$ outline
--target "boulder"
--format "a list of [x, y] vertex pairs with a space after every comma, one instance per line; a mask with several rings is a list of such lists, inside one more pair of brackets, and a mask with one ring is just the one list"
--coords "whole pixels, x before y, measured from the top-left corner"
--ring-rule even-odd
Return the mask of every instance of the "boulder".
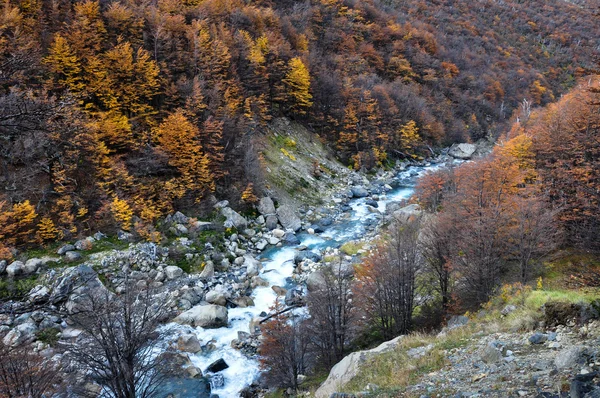
[[279, 286], [274, 285], [273, 287], [272, 285], [272, 289], [276, 294], [278, 296], [286, 296], [287, 292], [288, 291], [284, 288]]
[[280, 243], [280, 239], [276, 237], [270, 237], [268, 240], [270, 245], [276, 245]]
[[458, 159], [467, 160], [471, 158], [477, 149], [477, 146], [473, 144], [462, 143], [460, 144], [456, 144], [451, 147], [448, 153], [451, 156]]
[[35, 334], [37, 330], [36, 326], [33, 323], [27, 322], [16, 327], [11, 330], [4, 336], [3, 341], [4, 344], [11, 347], [15, 347], [35, 340]]
[[304, 301], [302, 289], [297, 287], [288, 290], [285, 295], [285, 299], [284, 301], [287, 306], [297, 305], [301, 305]]
[[273, 230], [277, 228], [278, 224], [278, 220], [277, 216], [273, 215], [268, 215], [265, 219], [265, 227], [269, 230]]
[[213, 278], [215, 270], [214, 269], [214, 264], [211, 262], [207, 262], [204, 267], [204, 268], [200, 274], [200, 278], [207, 279]]
[[206, 370], [207, 372], [216, 373], [226, 369], [230, 366], [224, 361], [225, 360], [221, 358], [209, 365]]
[[57, 250], [57, 254], [62, 255], [64, 255], [66, 252], [75, 250], [75, 246], [71, 244], [67, 244], [62, 246]]
[[556, 355], [554, 363], [557, 369], [561, 370], [567, 368], [571, 368], [583, 362], [584, 359], [583, 356], [585, 352], [585, 348], [580, 346], [572, 346], [574, 347], [567, 348], [561, 351]]
[[314, 262], [318, 262], [321, 261], [322, 257], [317, 253], [310, 251], [306, 250], [304, 251], [300, 251], [295, 253], [294, 258], [294, 262], [296, 265], [305, 260], [306, 259], [308, 259]]
[[7, 265], [8, 264], [6, 260], [0, 260], [0, 274], [5, 272]]
[[195, 327], [210, 328], [226, 327], [228, 322], [228, 312], [226, 307], [210, 304], [208, 305], [202, 305], [196, 306], [182, 313], [174, 319], [174, 322], [181, 324], [190, 325]]
[[235, 304], [237, 307], [244, 308], [251, 306], [254, 306], [254, 302], [252, 298], [248, 296], [242, 296], [231, 300], [233, 304]]
[[361, 198], [366, 197], [369, 195], [368, 191], [365, 187], [361, 186], [354, 186], [350, 188], [352, 195], [352, 197], [357, 198]]
[[306, 282], [307, 289], [310, 291], [314, 291], [318, 290], [322, 288], [326, 285], [326, 281], [324, 276], [322, 272], [318, 270], [313, 272], [307, 277], [305, 284]]
[[255, 245], [256, 249], [261, 251], [265, 249], [267, 247], [268, 243], [265, 239], [260, 239]]
[[418, 217], [422, 214], [422, 210], [418, 204], [411, 204], [395, 211], [392, 214], [394, 219], [400, 222], [404, 223]]
[[201, 221], [196, 221], [190, 224], [190, 231], [193, 232], [202, 232], [212, 230], [216, 227], [211, 222]]
[[278, 238], [283, 238], [286, 232], [280, 229], [274, 229], [272, 232], [273, 237]]
[[285, 245], [298, 245], [301, 243], [300, 240], [294, 233], [289, 232], [285, 234], [282, 240]]
[[258, 206], [258, 210], [261, 215], [265, 216], [273, 214], [276, 212], [275, 207], [273, 200], [269, 197], [264, 197], [260, 199]]
[[23, 262], [19, 261], [14, 261], [6, 267], [6, 272], [10, 278], [11, 277], [20, 276], [20, 275], [25, 274], [24, 267], [25, 269], [25, 265]]
[[450, 318], [450, 319], [447, 323], [447, 328], [448, 330], [463, 326], [469, 323], [469, 318], [465, 316], [454, 316]]
[[75, 242], [74, 246], [76, 250], [84, 251], [92, 249], [93, 245], [91, 241], [87, 239], [82, 239]]
[[343, 390], [344, 386], [358, 374], [362, 366], [373, 356], [388, 352], [396, 348], [404, 336], [400, 336], [392, 340], [383, 343], [374, 349], [362, 351], [358, 351], [350, 354], [345, 357], [332, 368], [326, 381], [319, 387], [315, 393], [315, 398], [329, 398], [338, 391]]
[[189, 222], [189, 218], [182, 213], [178, 211], [173, 215], [172, 216], [172, 221], [175, 223], [182, 224], [186, 224]]
[[177, 341], [177, 346], [180, 351], [195, 353], [199, 352], [202, 348], [200, 342], [195, 334], [185, 334], [180, 336]]
[[253, 257], [250, 255], [244, 255], [244, 266], [246, 266], [247, 270], [246, 272], [249, 277], [257, 276], [261, 268], [261, 263]]
[[168, 266], [164, 268], [165, 275], [168, 280], [172, 280], [177, 278], [183, 275], [184, 271], [179, 267], [175, 266]]
[[69, 251], [65, 253], [65, 261], [68, 262], [73, 262], [78, 261], [82, 259], [82, 257], [80, 253], [76, 251]]
[[531, 337], [530, 335], [529, 339], [528, 339], [531, 344], [541, 344], [545, 343], [548, 339], [548, 336], [545, 334], [537, 332], [538, 333], [534, 333]]
[[212, 290], [208, 292], [207, 292], [205, 296], [205, 299], [207, 303], [223, 306], [225, 306], [227, 301], [225, 295], [221, 292], [216, 290]]
[[279, 221], [285, 229], [289, 229], [295, 232], [301, 229], [301, 219], [297, 216], [295, 211], [293, 207], [289, 205], [283, 205], [276, 209], [277, 214]]
[[239, 230], [246, 229], [248, 224], [246, 219], [232, 209], [228, 207], [224, 207], [221, 209], [221, 213], [226, 219], [225, 224], [224, 222], [225, 227], [234, 227]]
[[325, 217], [321, 219], [320, 219], [318, 223], [319, 225], [323, 227], [330, 226], [333, 222], [333, 221], [331, 217]]
[[495, 342], [490, 342], [481, 350], [480, 355], [482, 361], [489, 364], [497, 362], [501, 360], [503, 356], [501, 351], [498, 346]]

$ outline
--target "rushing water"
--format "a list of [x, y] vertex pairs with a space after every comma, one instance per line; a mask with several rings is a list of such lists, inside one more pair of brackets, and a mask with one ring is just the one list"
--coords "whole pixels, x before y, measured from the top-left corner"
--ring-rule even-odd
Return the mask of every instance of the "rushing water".
[[[295, 247], [286, 246], [268, 249], [262, 256], [268, 260], [264, 262], [260, 276], [269, 283], [269, 287], [258, 287], [253, 291], [254, 307], [229, 309], [229, 327], [214, 329], [193, 328], [174, 324], [167, 325], [165, 329], [169, 334], [193, 331], [201, 342], [213, 341], [216, 349], [209, 353], [190, 354], [190, 358], [194, 365], [204, 371], [208, 365], [222, 357], [230, 367], [222, 372], [225, 382], [222, 387], [214, 388], [212, 392], [222, 398], [237, 397], [240, 390], [249, 385], [258, 378], [260, 372], [258, 361], [246, 357], [239, 351], [231, 347], [230, 342], [238, 337], [238, 331], [249, 332], [249, 322], [263, 312], [268, 312], [277, 297], [271, 286], [288, 286], [294, 269], [293, 259], [296, 251]], [[369, 225], [378, 222], [376, 214], [370, 212], [366, 204], [366, 199], [355, 199], [350, 202], [351, 210], [349, 215], [325, 228], [323, 234], [311, 235], [299, 232], [298, 237], [307, 250], [321, 250], [327, 247], [337, 247], [347, 241], [363, 237]], [[436, 165], [427, 167], [414, 167], [400, 173], [397, 181], [404, 184], [380, 196], [378, 208], [382, 214], [389, 203], [408, 199], [413, 193], [415, 183], [422, 174], [440, 167]]]

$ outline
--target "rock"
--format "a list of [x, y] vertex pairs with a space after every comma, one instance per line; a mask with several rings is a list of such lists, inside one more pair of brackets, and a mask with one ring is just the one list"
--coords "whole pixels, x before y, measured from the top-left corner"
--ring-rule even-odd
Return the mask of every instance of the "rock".
[[215, 274], [214, 268], [214, 264], [211, 262], [207, 262], [204, 267], [204, 268], [200, 274], [199, 277], [205, 279], [209, 279], [214, 277], [214, 272]]
[[273, 215], [270, 215], [266, 217], [265, 221], [265, 225], [268, 230], [272, 230], [277, 228], [278, 224], [278, 220], [277, 216]]
[[205, 328], [218, 328], [227, 326], [228, 320], [228, 312], [226, 307], [210, 304], [208, 305], [202, 305], [196, 306], [182, 313], [174, 319], [174, 322], [181, 324], [185, 324]]
[[255, 244], [255, 248], [260, 251], [264, 250], [267, 247], [268, 243], [265, 239], [261, 239]]
[[412, 358], [420, 358], [427, 354], [428, 353], [434, 348], [434, 344], [429, 344], [426, 346], [417, 347], [407, 350], [407, 355]]
[[225, 227], [234, 227], [239, 230], [246, 229], [248, 225], [246, 219], [232, 209], [228, 207], [221, 208], [221, 213], [226, 219], [225, 224], [224, 222]]
[[251, 307], [249, 306], [254, 306], [254, 302], [252, 298], [248, 296], [242, 296], [238, 298], [236, 298], [231, 300], [235, 306], [242, 308]]
[[501, 314], [505, 316], [516, 310], [518, 308], [514, 305], [507, 305], [502, 309]]
[[300, 305], [304, 303], [304, 299], [302, 289], [298, 287], [295, 287], [288, 290], [287, 291], [285, 295], [285, 299], [284, 301], [287, 306], [298, 305]]
[[182, 224], [175, 224], [174, 229], [175, 227], [175, 232], [177, 236], [187, 235], [189, 232], [188, 228]]
[[57, 254], [62, 255], [64, 255], [66, 252], [75, 250], [75, 246], [71, 244], [67, 244], [62, 246], [57, 250]]
[[13, 277], [18, 276], [25, 274], [25, 265], [23, 262], [19, 261], [14, 261], [6, 267], [6, 273], [7, 273], [9, 277]]
[[271, 231], [273, 232], [272, 233], [273, 237], [278, 238], [283, 238], [286, 232], [280, 229], [275, 229]]
[[318, 270], [313, 272], [307, 277], [305, 284], [306, 282], [307, 289], [310, 291], [315, 291], [325, 287], [326, 283], [326, 281], [322, 271]]
[[367, 190], [367, 189], [362, 186], [354, 186], [350, 188], [353, 197], [358, 198], [360, 198], [367, 197], [369, 194]]
[[65, 261], [68, 262], [74, 262], [78, 261], [82, 259], [82, 257], [80, 253], [75, 251], [69, 251], [65, 253]]
[[543, 334], [538, 332], [529, 337], [528, 341], [532, 344], [542, 344], [548, 340], [548, 336], [545, 334]]
[[344, 386], [358, 374], [362, 365], [369, 360], [372, 356], [388, 352], [397, 347], [403, 336], [400, 336], [390, 341], [386, 342], [371, 350], [359, 351], [350, 354], [345, 357], [332, 368], [326, 381], [319, 387], [315, 393], [315, 398], [330, 398], [336, 392], [344, 388]]
[[193, 232], [201, 232], [213, 230], [215, 229], [215, 225], [213, 223], [204, 221], [196, 221], [191, 223], [190, 227], [190, 231]]
[[481, 360], [486, 363], [491, 364], [500, 361], [502, 358], [502, 353], [498, 346], [495, 342], [489, 342], [483, 349], [480, 353]]
[[135, 239], [134, 235], [132, 233], [120, 230], [117, 233], [117, 238], [122, 241], [131, 242], [133, 242]]
[[197, 337], [193, 334], [184, 334], [179, 337], [177, 341], [177, 346], [180, 351], [195, 353], [200, 352], [202, 348], [200, 342]]
[[226, 369], [230, 366], [224, 361], [225, 360], [221, 358], [209, 365], [206, 370], [207, 372], [216, 373]]
[[246, 267], [246, 272], [249, 277], [257, 276], [261, 268], [261, 263], [253, 257], [250, 255], [245, 255], [244, 258], [244, 264]]
[[172, 216], [172, 220], [174, 223], [183, 224], [188, 224], [189, 220], [189, 217], [186, 216], [182, 213], [178, 211], [173, 215]]
[[11, 330], [5, 335], [3, 339], [3, 343], [8, 346], [14, 347], [33, 341], [35, 338], [35, 334], [37, 330], [36, 326], [33, 323], [27, 322], [16, 327]]
[[7, 265], [7, 261], [5, 260], [0, 260], [0, 274], [5, 272]]
[[286, 296], [287, 292], [288, 291], [284, 288], [279, 286], [274, 285], [273, 287], [272, 285], [272, 289], [277, 295], [278, 296]]
[[283, 240], [282, 240], [285, 245], [293, 245], [291, 246], [299, 245], [301, 242], [299, 238], [293, 233], [289, 232], [287, 232], [283, 238]]
[[318, 262], [322, 260], [322, 256], [317, 253], [310, 251], [300, 251], [295, 253], [294, 258], [294, 264], [298, 264], [303, 261], [303, 260], [308, 259], [314, 262]]
[[205, 296], [205, 299], [207, 303], [223, 306], [225, 306], [227, 301], [225, 296], [222, 292], [214, 290], [210, 290], [212, 291], [207, 292]]
[[302, 226], [300, 218], [296, 215], [295, 211], [292, 206], [288, 205], [281, 205], [276, 211], [279, 221], [285, 229], [289, 229], [295, 232], [299, 230]]
[[420, 216], [422, 213], [420, 206], [417, 204], [411, 204], [395, 211], [392, 214], [393, 218], [399, 221], [404, 223], [409, 221]]
[[334, 221], [330, 218], [332, 217], [325, 217], [320, 220], [319, 220], [318, 224], [323, 227], [330, 226], [333, 222]]
[[89, 240], [85, 239], [82, 239], [75, 242], [74, 246], [76, 250], [84, 251], [92, 249], [93, 245]]
[[165, 275], [168, 280], [172, 280], [177, 278], [183, 275], [184, 271], [179, 267], [175, 266], [168, 266], [164, 268]]
[[257, 207], [260, 214], [264, 216], [275, 214], [276, 212], [275, 206], [273, 200], [269, 197], [265, 197], [261, 198]]
[[216, 209], [221, 209], [227, 207], [229, 204], [230, 203], [226, 200], [222, 200], [224, 201], [217, 202], [213, 207]]
[[270, 245], [276, 245], [280, 243], [280, 239], [276, 237], [270, 237], [268, 240]]
[[[183, 377], [180, 366], [173, 377], [165, 377], [155, 391], [153, 395], [159, 397], [182, 398], [214, 398], [214, 394], [211, 394], [211, 387], [209, 379], [204, 377]], [[189, 369], [190, 367], [185, 368]]]
[[456, 144], [451, 147], [448, 153], [452, 157], [464, 160], [467, 160], [471, 158], [475, 152], [478, 147], [474, 144], [462, 143], [460, 144]]
[[31, 289], [31, 290], [28, 294], [29, 299], [33, 302], [37, 302], [42, 300], [48, 297], [50, 292], [47, 286], [39, 285], [38, 285]]
[[447, 324], [447, 329], [452, 329], [466, 325], [469, 321], [468, 317], [464, 316], [454, 316], [452, 317], [451, 317]]
[[371, 199], [367, 199], [365, 202], [365, 204], [374, 208], [378, 208], [378, 206], [379, 206], [377, 201]]
[[582, 346], [575, 346], [568, 348], [561, 351], [556, 355], [554, 363], [557, 369], [571, 368], [577, 365], [582, 361], [585, 350]]

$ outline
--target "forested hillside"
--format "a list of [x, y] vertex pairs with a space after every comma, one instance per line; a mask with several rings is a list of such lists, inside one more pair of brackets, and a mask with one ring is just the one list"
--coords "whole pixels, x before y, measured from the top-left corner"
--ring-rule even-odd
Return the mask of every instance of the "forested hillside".
[[594, 19], [593, 2], [544, 1], [543, 6], [519, 1], [456, 2], [451, 0], [389, 2], [340, 0], [286, 1], [196, 0], [118, 1], [8, 0], [0, 9], [0, 237], [8, 247], [71, 237], [91, 227], [131, 229], [152, 240], [154, 221], [175, 209], [199, 207], [211, 192], [234, 201], [253, 197], [249, 169], [261, 168], [261, 156], [251, 149], [273, 116], [285, 116], [299, 120], [332, 146], [343, 160], [355, 168], [372, 168], [396, 157], [410, 157], [437, 145], [498, 135], [522, 103], [533, 106], [549, 103], [573, 86], [577, 77], [586, 73], [599, 49], [600, 25]]

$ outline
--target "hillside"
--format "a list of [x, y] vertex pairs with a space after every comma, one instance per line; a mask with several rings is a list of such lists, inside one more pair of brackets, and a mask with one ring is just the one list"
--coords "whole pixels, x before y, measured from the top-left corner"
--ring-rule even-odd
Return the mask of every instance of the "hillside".
[[587, 73], [598, 50], [599, 25], [590, 2], [547, 1], [542, 8], [522, 1], [482, 1], [477, 6], [451, 1], [396, 2], [323, 0], [310, 2], [213, 0], [179, 2], [163, 0], [157, 2], [111, 1], [55, 2], [10, 0], [2, 5], [0, 31], [0, 113], [1, 211], [8, 224], [14, 223], [11, 207], [19, 204], [27, 225], [13, 226], [23, 233], [18, 246], [74, 236], [91, 229], [135, 229], [148, 236], [155, 221], [179, 208], [195, 215], [210, 211], [212, 194], [246, 207], [241, 194], [262, 186], [257, 170], [261, 167], [255, 148], [272, 121], [283, 115], [298, 121], [330, 146], [338, 158], [358, 169], [388, 165], [390, 160], [428, 154], [435, 145], [499, 135], [525, 98], [532, 107], [553, 101], [573, 85], [577, 76]]

